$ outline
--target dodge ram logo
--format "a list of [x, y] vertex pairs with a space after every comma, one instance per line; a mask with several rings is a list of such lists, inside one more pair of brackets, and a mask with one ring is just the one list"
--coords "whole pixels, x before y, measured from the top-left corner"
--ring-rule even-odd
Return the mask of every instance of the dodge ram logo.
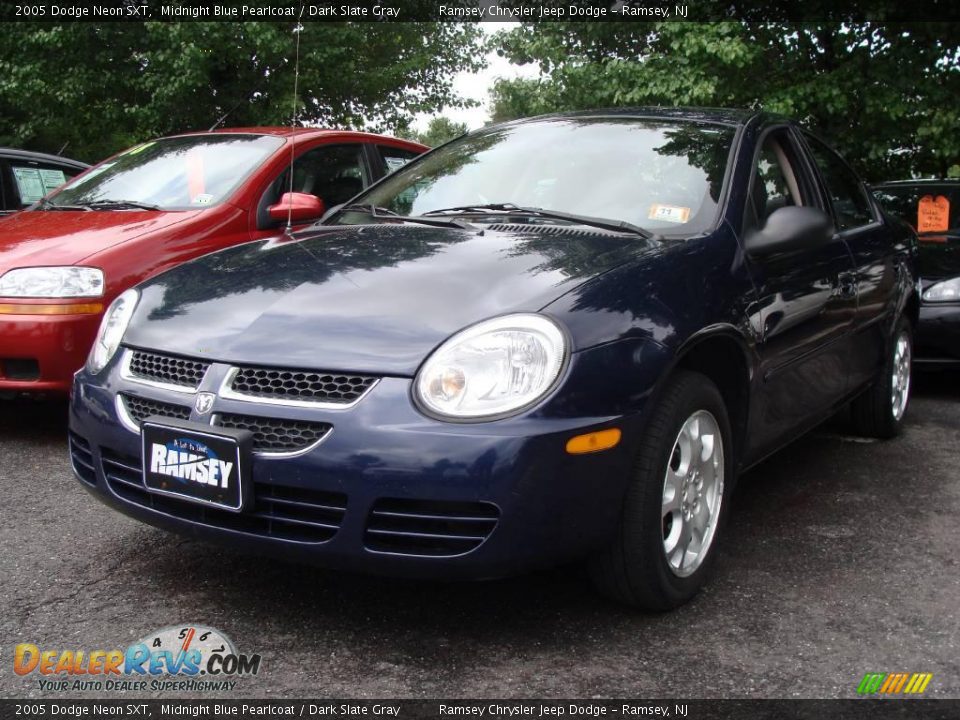
[[203, 415], [207, 414], [211, 410], [215, 397], [215, 395], [211, 393], [199, 393], [196, 398], [195, 405], [195, 409], [198, 414]]

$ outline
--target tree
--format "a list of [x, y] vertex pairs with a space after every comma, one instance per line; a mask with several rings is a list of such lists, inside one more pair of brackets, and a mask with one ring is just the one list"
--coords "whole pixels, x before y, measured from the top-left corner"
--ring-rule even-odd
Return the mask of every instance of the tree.
[[426, 130], [422, 132], [409, 129], [402, 133], [401, 137], [415, 141], [431, 147], [436, 147], [464, 134], [468, 129], [466, 123], [456, 122], [446, 117], [440, 116], [431, 119]]
[[[204, 130], [228, 112], [227, 125], [289, 124], [294, 113], [294, 24], [273, 22], [214, 23], [198, 22], [166, 23], [8, 23], [0, 37], [0, 143], [55, 152], [67, 143], [66, 154], [92, 161], [147, 138], [184, 131]], [[297, 108], [299, 122], [378, 130], [407, 127], [414, 114], [468, 105], [453, 92], [452, 78], [458, 72], [482, 67], [481, 35], [474, 25], [446, 23], [313, 23], [302, 26]]]
[[498, 52], [517, 63], [538, 63], [543, 77], [535, 80], [500, 80], [490, 93], [494, 120], [560, 110], [637, 105], [692, 105], [759, 108], [797, 118], [837, 147], [868, 179], [877, 180], [920, 174], [946, 175], [960, 156], [960, 111], [955, 100], [960, 94], [960, 27], [955, 23], [751, 23], [741, 22], [677, 23], [559, 23], [527, 24], [496, 37]]

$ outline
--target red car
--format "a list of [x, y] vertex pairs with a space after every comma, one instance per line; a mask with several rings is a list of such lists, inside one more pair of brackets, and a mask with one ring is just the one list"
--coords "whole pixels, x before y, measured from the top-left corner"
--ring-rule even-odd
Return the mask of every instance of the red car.
[[[238, 128], [168, 137], [140, 144], [91, 168], [31, 207], [0, 222], [0, 395], [22, 392], [69, 392], [73, 373], [83, 365], [106, 306], [125, 289], [175, 265], [222, 248], [278, 234], [289, 223], [300, 227], [319, 219], [327, 208], [343, 203], [380, 178], [428, 149], [417, 143], [360, 132], [279, 128]], [[291, 157], [295, 157], [292, 182], [290, 174]]]

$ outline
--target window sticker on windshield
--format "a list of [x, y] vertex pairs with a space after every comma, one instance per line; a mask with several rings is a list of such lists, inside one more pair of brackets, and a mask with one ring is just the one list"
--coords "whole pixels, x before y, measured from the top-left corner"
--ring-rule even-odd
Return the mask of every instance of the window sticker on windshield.
[[66, 177], [64, 171], [55, 169], [40, 169], [39, 173], [44, 188], [45, 194], [53, 190], [61, 185], [66, 181]]
[[681, 224], [688, 222], [691, 210], [687, 207], [677, 206], [655, 203], [650, 208], [647, 219]]
[[190, 204], [199, 205], [206, 205], [210, 204], [214, 200], [213, 195], [209, 194], [199, 194], [194, 196]]
[[36, 202], [43, 198], [46, 193], [39, 169], [27, 167], [13, 167], [13, 169], [22, 204], [31, 204]]
[[950, 204], [948, 199], [941, 195], [934, 198], [932, 195], [926, 195], [920, 199], [918, 206], [917, 232], [921, 233], [926, 232], [946, 232], [949, 228], [949, 218]]
[[127, 151], [124, 155], [134, 155], [144, 151], [155, 144], [154, 140], [142, 144], [131, 149]]

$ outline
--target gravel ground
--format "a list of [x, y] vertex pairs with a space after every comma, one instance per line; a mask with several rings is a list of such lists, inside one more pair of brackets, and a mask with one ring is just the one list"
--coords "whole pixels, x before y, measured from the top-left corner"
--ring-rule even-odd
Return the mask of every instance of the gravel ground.
[[261, 674], [241, 680], [230, 697], [680, 697], [687, 698], [852, 697], [864, 672], [933, 672], [927, 696], [960, 698], [960, 649], [958, 546], [960, 542], [960, 372], [919, 373], [907, 431], [894, 442], [869, 442], [846, 436], [841, 418], [808, 435], [741, 478], [714, 582], [692, 604], [666, 615], [637, 614], [596, 597], [577, 567], [482, 584], [416, 583], [339, 574], [246, 556], [177, 537], [135, 522], [102, 506], [72, 479], [65, 449], [65, 405], [57, 402], [21, 401], [0, 403], [0, 490], [3, 494], [0, 565], [0, 697], [69, 697], [40, 692], [34, 676], [22, 678], [12, 672], [12, 646], [25, 641], [49, 648], [93, 650], [123, 647], [154, 629], [181, 623], [201, 623], [224, 630], [243, 652], [263, 654]]

